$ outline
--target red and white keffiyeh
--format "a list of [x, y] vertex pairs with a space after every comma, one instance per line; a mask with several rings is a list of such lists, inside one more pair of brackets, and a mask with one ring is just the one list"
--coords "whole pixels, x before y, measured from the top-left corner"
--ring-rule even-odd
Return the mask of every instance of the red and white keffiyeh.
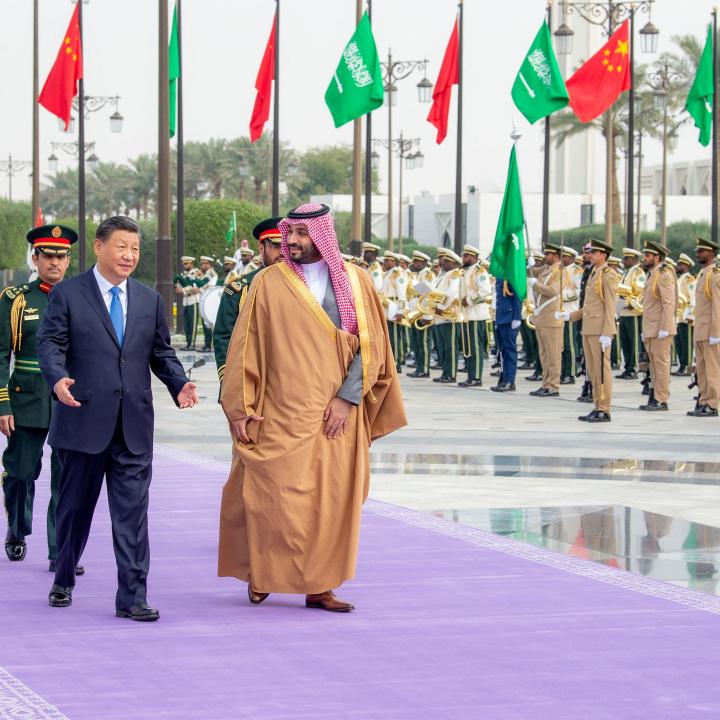
[[[289, 224], [306, 224], [312, 241], [327, 264], [340, 316], [342, 329], [351, 334], [358, 335], [358, 326], [354, 300], [347, 269], [342, 258], [334, 227], [334, 219], [329, 212], [317, 217], [297, 218], [284, 218], [278, 225], [282, 235], [281, 249], [285, 261], [307, 286], [307, 280], [302, 269], [302, 265], [293, 261], [289, 253], [288, 242]], [[323, 209], [322, 204], [308, 203], [294, 209], [294, 213], [313, 213]]]

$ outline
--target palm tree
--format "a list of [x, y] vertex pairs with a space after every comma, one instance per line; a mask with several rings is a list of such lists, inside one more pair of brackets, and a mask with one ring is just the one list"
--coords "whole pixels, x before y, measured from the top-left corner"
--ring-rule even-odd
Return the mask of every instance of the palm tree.
[[135, 210], [138, 218], [142, 215], [143, 219], [148, 219], [150, 208], [155, 203], [157, 188], [157, 155], [143, 154], [129, 161], [131, 173], [129, 180], [131, 196], [130, 207]]
[[76, 215], [78, 211], [78, 172], [76, 167], [55, 172], [55, 174], [47, 177], [48, 184], [41, 189], [41, 198], [42, 206], [45, 212], [55, 217], [68, 217]]

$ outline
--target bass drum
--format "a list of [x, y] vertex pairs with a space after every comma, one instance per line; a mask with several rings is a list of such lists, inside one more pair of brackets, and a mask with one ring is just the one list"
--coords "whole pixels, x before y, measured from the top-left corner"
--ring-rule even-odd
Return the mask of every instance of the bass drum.
[[218, 313], [224, 288], [220, 286], [216, 286], [203, 292], [200, 298], [200, 314], [205, 324], [214, 327]]

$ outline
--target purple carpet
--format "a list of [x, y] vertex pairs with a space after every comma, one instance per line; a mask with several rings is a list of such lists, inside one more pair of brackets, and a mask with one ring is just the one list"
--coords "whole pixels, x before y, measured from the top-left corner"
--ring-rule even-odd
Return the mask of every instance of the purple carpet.
[[[225, 474], [214, 464], [192, 465], [178, 453], [161, 450], [156, 458], [151, 503], [152, 564], [148, 599], [162, 611], [159, 623], [143, 624], [114, 618], [115, 573], [105, 495], [101, 499], [84, 562], [88, 573], [79, 579], [71, 609], [53, 609], [46, 606], [51, 577], [46, 568], [44, 529], [38, 528], [23, 564], [0, 563], [0, 718], [47, 718], [72, 720], [350, 718], [366, 720], [417, 718], [598, 720], [719, 718], [720, 600], [679, 589], [379, 503], [369, 503], [364, 519], [357, 581], [345, 585], [340, 596], [357, 604], [358, 610], [348, 617], [304, 609], [300, 596], [271, 596], [261, 608], [248, 606], [244, 583], [215, 577], [218, 506]], [[48, 491], [45, 474], [39, 484], [36, 518], [41, 518]]]

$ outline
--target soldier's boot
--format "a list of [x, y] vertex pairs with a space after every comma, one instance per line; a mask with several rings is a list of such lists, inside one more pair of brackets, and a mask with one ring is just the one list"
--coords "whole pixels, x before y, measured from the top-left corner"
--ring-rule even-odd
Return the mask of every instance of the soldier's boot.
[[27, 553], [27, 546], [24, 538], [18, 538], [13, 535], [12, 531], [8, 528], [5, 539], [5, 551], [9, 560], [15, 562], [24, 560]]

